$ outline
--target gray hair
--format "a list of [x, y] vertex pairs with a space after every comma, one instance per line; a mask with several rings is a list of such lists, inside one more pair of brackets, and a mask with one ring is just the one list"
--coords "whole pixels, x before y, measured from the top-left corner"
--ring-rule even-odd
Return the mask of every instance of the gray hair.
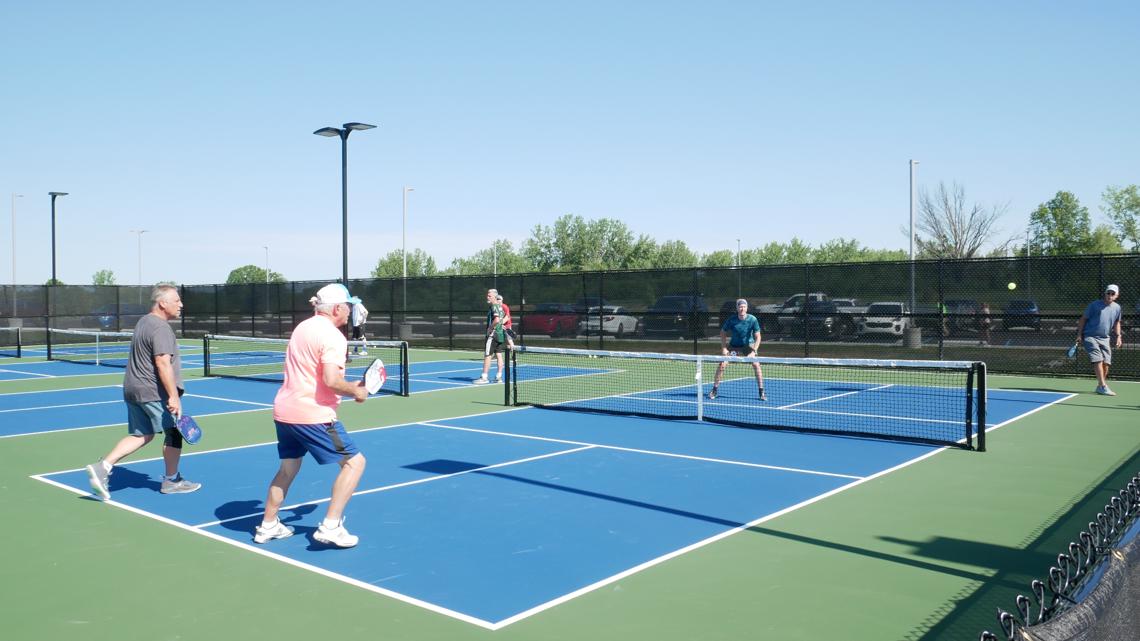
[[177, 291], [177, 287], [168, 284], [156, 285], [152, 290], [150, 297], [152, 304], [152, 306], [158, 303], [162, 300], [172, 291]]
[[309, 303], [313, 306], [315, 313], [332, 314], [335, 308], [339, 303], [320, 303], [318, 296], [314, 296], [309, 299]]
[[489, 295], [490, 294], [497, 296], [499, 295], [497, 289], [492, 288], [487, 290]]

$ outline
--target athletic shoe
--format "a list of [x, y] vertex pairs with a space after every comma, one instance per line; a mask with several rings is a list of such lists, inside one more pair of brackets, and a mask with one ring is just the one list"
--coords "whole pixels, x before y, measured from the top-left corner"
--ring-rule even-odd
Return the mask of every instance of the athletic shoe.
[[365, 349], [363, 349], [358, 353], [362, 356], [367, 356], [368, 354], [367, 350]]
[[273, 526], [266, 528], [259, 525], [255, 528], [254, 543], [263, 544], [271, 540], [286, 538], [292, 536], [294, 532], [294, 528], [285, 525], [277, 520]]
[[473, 384], [477, 385], [481, 385], [486, 384], [489, 382], [488, 380], [485, 376], [481, 376], [473, 381]]
[[192, 482], [185, 479], [180, 475], [174, 480], [163, 479], [160, 490], [161, 494], [171, 494], [190, 493], [196, 491], [201, 488], [201, 483]]
[[87, 464], [86, 469], [91, 487], [94, 493], [103, 500], [110, 500], [109, 485], [109, 480], [110, 472], [105, 469], [102, 460], [88, 466]]
[[502, 375], [500, 374], [496, 376], [494, 380], [495, 383], [501, 383], [502, 381]]
[[765, 401], [767, 400], [765, 392], [763, 388], [759, 388], [759, 400], [761, 401]]
[[322, 523], [314, 533], [313, 537], [317, 541], [341, 548], [349, 548], [357, 545], [359, 538], [349, 533], [343, 525], [343, 517], [335, 528], [329, 529]]
[[1105, 385], [1106, 386], [1098, 386], [1096, 390], [1097, 394], [1109, 396], [1114, 396], [1117, 394], [1109, 388]]
[[715, 386], [709, 391], [708, 396], [709, 400], [714, 400], [717, 398], [718, 392], [717, 388]]

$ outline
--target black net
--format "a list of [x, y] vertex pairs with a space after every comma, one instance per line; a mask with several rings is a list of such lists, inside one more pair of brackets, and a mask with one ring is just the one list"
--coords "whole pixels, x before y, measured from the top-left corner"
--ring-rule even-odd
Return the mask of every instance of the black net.
[[[752, 358], [524, 347], [512, 352], [512, 402], [555, 409], [714, 422], [745, 427], [760, 427], [864, 436], [973, 447], [975, 426], [985, 425], [985, 368], [981, 363], [962, 362], [768, 358]], [[979, 436], [978, 449], [985, 449]]]
[[[204, 339], [204, 375], [209, 376], [266, 381], [280, 383], [284, 378], [284, 366], [288, 339], [235, 336], [222, 336], [206, 335]], [[380, 392], [408, 396], [409, 390], [408, 343], [401, 341], [349, 341], [350, 358], [345, 371], [346, 378], [360, 378], [374, 359], [381, 358], [387, 373], [387, 379]]]
[[55, 360], [115, 367], [126, 367], [129, 359], [130, 345], [133, 334], [129, 332], [104, 332], [50, 328], [47, 332], [47, 356], [49, 360]]

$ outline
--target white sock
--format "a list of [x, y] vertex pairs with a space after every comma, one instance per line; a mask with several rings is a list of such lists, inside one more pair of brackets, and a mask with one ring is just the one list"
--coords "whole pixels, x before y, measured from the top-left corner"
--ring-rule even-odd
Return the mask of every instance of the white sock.
[[169, 476], [164, 476], [164, 479], [170, 481], [175, 481], [179, 478], [180, 474], [176, 471], [173, 475]]
[[273, 521], [263, 521], [261, 525], [261, 529], [265, 530], [270, 529], [276, 526], [279, 521], [276, 517]]
[[333, 519], [325, 518], [322, 523], [322, 525], [325, 529], [330, 530], [335, 529], [341, 525], [341, 520], [337, 519]]
[[113, 465], [108, 463], [104, 460], [100, 459], [102, 460], [99, 461], [105, 471], [109, 473], [112, 469]]

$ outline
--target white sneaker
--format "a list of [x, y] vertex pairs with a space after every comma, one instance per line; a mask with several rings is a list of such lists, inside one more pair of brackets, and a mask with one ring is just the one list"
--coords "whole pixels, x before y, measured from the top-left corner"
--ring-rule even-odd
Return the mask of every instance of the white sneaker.
[[110, 472], [105, 470], [102, 460], [85, 467], [93, 492], [103, 500], [110, 500], [109, 485], [109, 480]]
[[495, 378], [495, 383], [501, 383], [502, 381], [502, 376], [501, 374], [497, 374]]
[[344, 519], [342, 518], [336, 527], [328, 530], [323, 523], [321, 524], [313, 535], [315, 540], [341, 548], [351, 548], [358, 544], [359, 537], [350, 534], [344, 526]]
[[276, 524], [268, 528], [263, 528], [260, 524], [255, 528], [254, 543], [263, 544], [271, 540], [287, 538], [294, 534], [294, 528], [285, 525], [277, 519]]
[[1114, 396], [1117, 394], [1109, 388], [1105, 385], [1106, 386], [1098, 386], [1096, 392], [1097, 394], [1109, 396]]
[[488, 380], [485, 376], [481, 376], [473, 381], [473, 384], [477, 385], [481, 385], [486, 384], [489, 382]]
[[363, 349], [358, 353], [362, 356], [367, 356], [368, 354], [367, 350], [365, 349]]

